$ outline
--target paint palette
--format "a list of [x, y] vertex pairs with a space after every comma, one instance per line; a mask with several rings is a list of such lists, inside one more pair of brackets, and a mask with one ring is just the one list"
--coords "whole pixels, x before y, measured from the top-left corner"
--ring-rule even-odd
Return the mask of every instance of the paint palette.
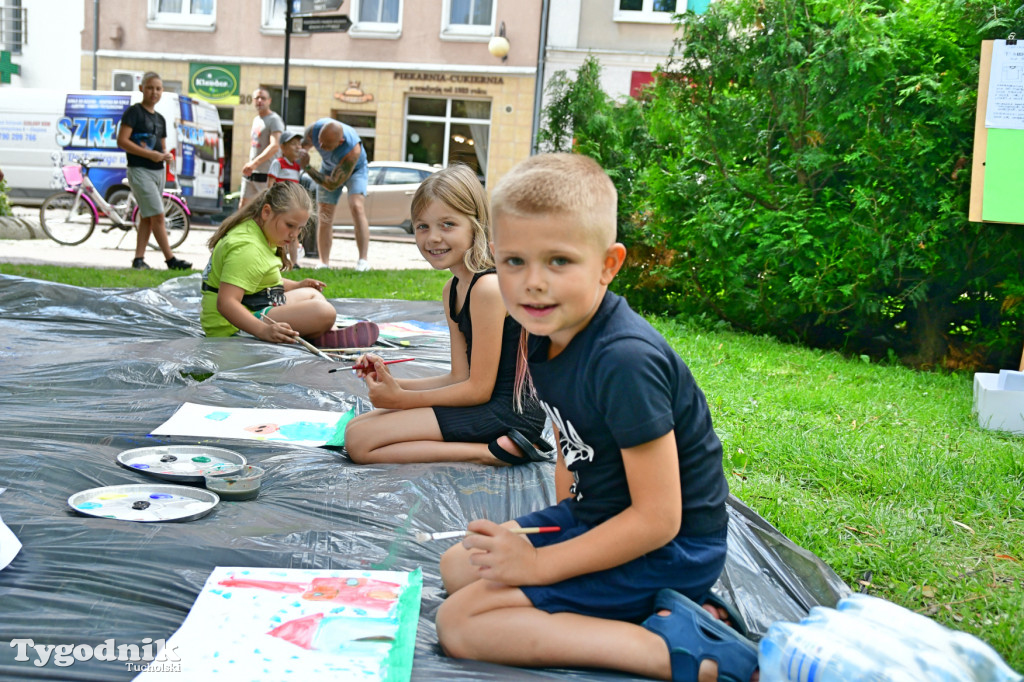
[[207, 475], [225, 475], [240, 471], [247, 463], [243, 456], [227, 449], [214, 447], [185, 445], [172, 445], [131, 449], [120, 453], [117, 457], [118, 464], [146, 475], [179, 483], [203, 483]]
[[142, 484], [100, 487], [81, 491], [68, 498], [68, 505], [78, 513], [97, 517], [140, 522], [191, 521], [207, 515], [220, 501], [219, 496], [211, 491], [184, 486], [161, 484]]

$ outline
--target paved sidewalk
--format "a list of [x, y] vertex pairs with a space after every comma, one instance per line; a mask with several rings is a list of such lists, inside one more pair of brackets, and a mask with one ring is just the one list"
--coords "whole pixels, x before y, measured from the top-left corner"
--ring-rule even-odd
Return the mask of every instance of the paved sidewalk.
[[[127, 233], [117, 228], [104, 235], [101, 223], [87, 241], [75, 246], [60, 245], [47, 238], [35, 239], [0, 239], [0, 263], [44, 264], [106, 268], [129, 268], [134, 254], [135, 232]], [[412, 237], [399, 228], [375, 228], [371, 229], [369, 259], [372, 269], [429, 269], [430, 265], [420, 255]], [[174, 251], [176, 257], [192, 262], [195, 269], [200, 270], [208, 263], [210, 253], [206, 244], [216, 226], [193, 223], [186, 241]], [[335, 226], [335, 239], [331, 254], [331, 268], [354, 268], [357, 255], [352, 229]], [[150, 248], [146, 256], [147, 263], [154, 268], [164, 268], [162, 254]], [[14, 215], [21, 217], [38, 216], [37, 210], [17, 207]], [[305, 267], [314, 267], [320, 260], [307, 258], [299, 264]]]

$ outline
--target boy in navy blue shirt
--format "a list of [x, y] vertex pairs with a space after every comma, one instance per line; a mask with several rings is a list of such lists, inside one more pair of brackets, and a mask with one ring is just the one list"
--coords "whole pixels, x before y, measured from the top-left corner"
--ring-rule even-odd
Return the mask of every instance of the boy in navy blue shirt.
[[[726, 486], [720, 443], [712, 427], [708, 406], [689, 369], [661, 336], [620, 297], [606, 290], [625, 259], [625, 246], [615, 242], [617, 199], [613, 183], [595, 161], [576, 154], [537, 155], [517, 165], [500, 181], [492, 196], [493, 248], [502, 297], [510, 314], [529, 332], [529, 368], [539, 399], [554, 425], [560, 448], [554, 481], [559, 504], [500, 525], [481, 519], [468, 524], [472, 533], [441, 557], [441, 576], [450, 595], [436, 616], [439, 641], [449, 655], [512, 665], [604, 667], [661, 679], [756, 681], [757, 655], [753, 644], [718, 619], [725, 606], [708, 592], [724, 566], [727, 542]], [[558, 525], [558, 533], [514, 535], [510, 528]]]

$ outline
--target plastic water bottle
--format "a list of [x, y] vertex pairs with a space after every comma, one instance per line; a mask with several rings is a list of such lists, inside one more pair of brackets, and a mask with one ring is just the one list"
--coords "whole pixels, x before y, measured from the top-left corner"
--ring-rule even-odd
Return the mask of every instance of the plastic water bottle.
[[822, 628], [851, 647], [869, 656], [878, 664], [883, 664], [887, 670], [902, 668], [915, 678], [935, 682], [975, 682], [975, 678], [970, 669], [945, 646], [943, 641], [934, 642], [917, 638], [913, 630], [893, 630], [888, 626], [868, 619], [853, 611], [842, 611], [819, 606], [813, 608], [806, 618], [801, 621], [801, 626]]
[[836, 634], [816, 625], [810, 625], [779, 622], [772, 624], [759, 645], [760, 682], [922, 682], [924, 678], [915, 676], [901, 667], [892, 667], [872, 657]]
[[1024, 677], [1013, 670], [1004, 662], [997, 652], [979, 638], [964, 632], [949, 629], [927, 617], [913, 612], [889, 601], [861, 594], [853, 594], [841, 600], [837, 606], [837, 611], [853, 614], [901, 636], [912, 636], [916, 642], [953, 655], [972, 673], [972, 679], [978, 682], [1024, 682]]

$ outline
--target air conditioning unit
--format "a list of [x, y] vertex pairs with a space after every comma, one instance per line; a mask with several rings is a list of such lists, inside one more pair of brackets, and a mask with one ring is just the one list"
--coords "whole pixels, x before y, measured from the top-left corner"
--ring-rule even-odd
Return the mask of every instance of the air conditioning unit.
[[143, 72], [136, 71], [112, 70], [112, 89], [115, 91], [136, 91], [141, 83]]

